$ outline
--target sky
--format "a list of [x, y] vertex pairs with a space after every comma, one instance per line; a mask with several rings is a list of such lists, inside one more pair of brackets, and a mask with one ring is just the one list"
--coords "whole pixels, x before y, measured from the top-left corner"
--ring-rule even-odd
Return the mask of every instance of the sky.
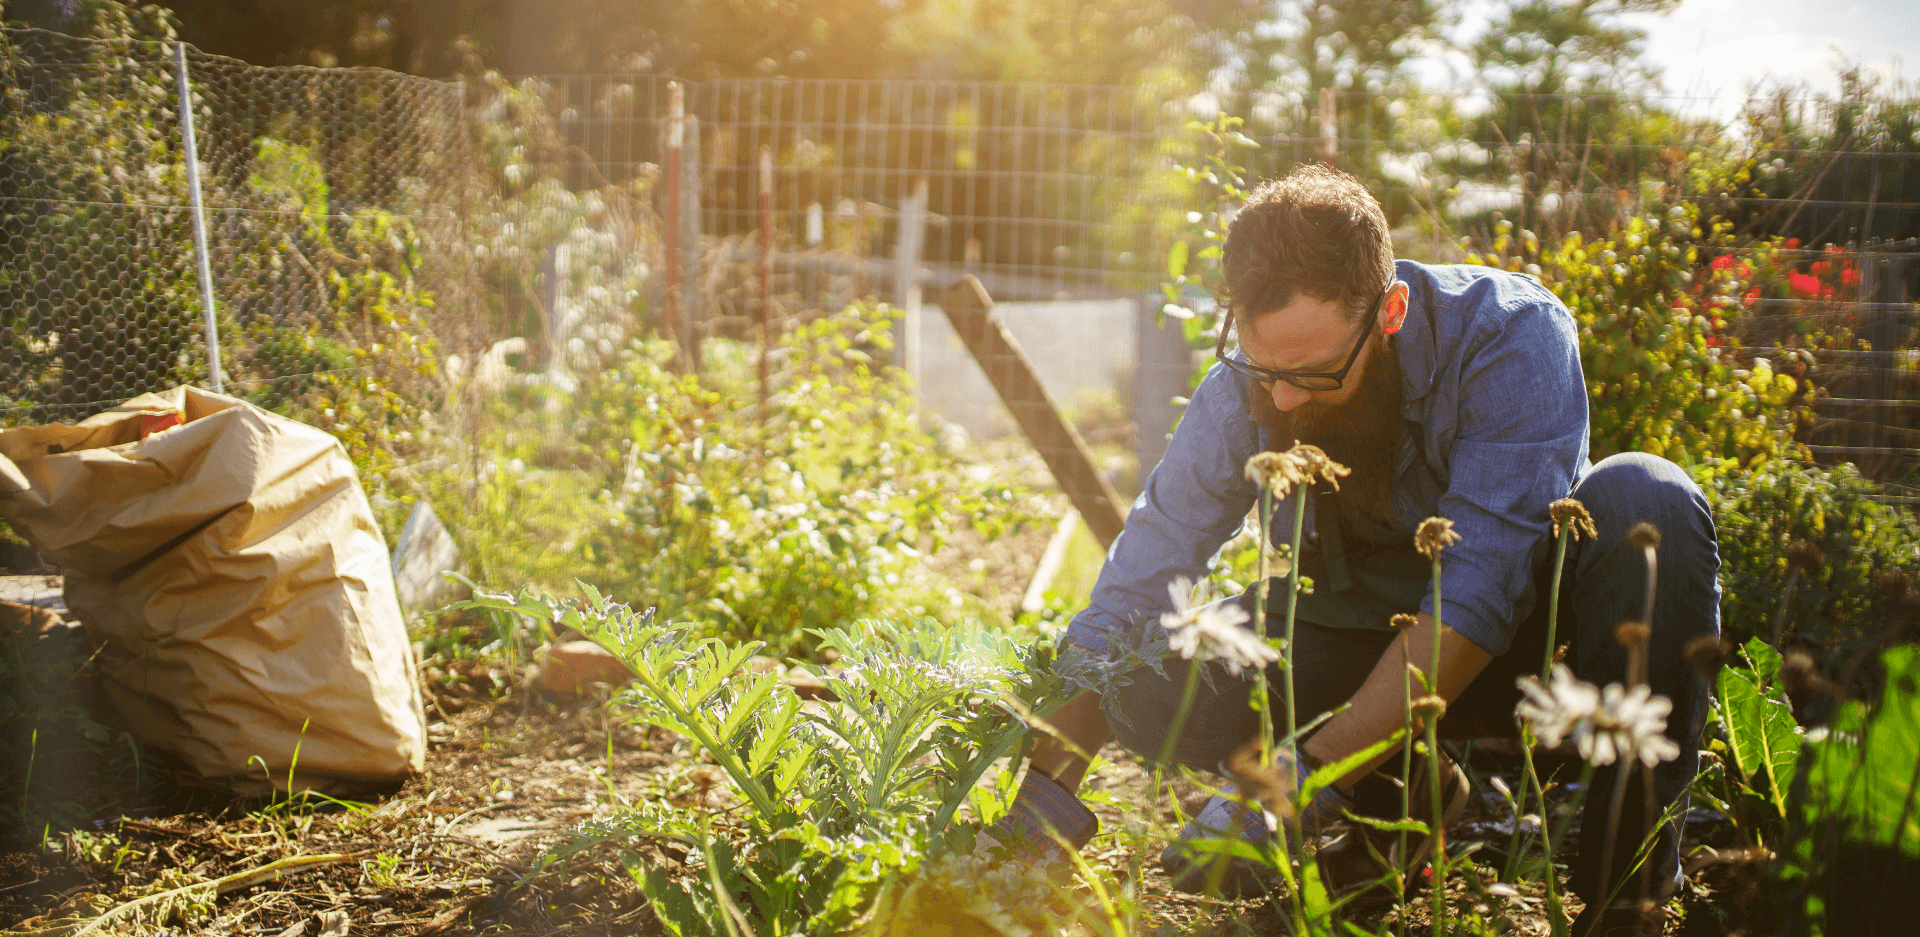
[[1685, 0], [1677, 11], [1666, 16], [1636, 15], [1632, 19], [1648, 32], [1647, 58], [1662, 68], [1666, 90], [1677, 95], [1740, 99], [1754, 80], [1806, 85], [1821, 93], [1837, 90], [1836, 65], [1845, 59], [1887, 76], [1912, 81], [1920, 77], [1920, 0]]

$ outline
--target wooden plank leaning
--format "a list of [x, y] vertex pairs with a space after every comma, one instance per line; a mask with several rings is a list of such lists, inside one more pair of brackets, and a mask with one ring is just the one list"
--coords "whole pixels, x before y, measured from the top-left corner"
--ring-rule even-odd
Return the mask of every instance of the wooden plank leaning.
[[1103, 549], [1110, 547], [1124, 525], [1125, 516], [1115, 490], [1097, 469], [1086, 443], [1054, 404], [1016, 342], [993, 312], [993, 300], [975, 276], [968, 275], [945, 290], [937, 299], [952, 326], [988, 378], [997, 393]]

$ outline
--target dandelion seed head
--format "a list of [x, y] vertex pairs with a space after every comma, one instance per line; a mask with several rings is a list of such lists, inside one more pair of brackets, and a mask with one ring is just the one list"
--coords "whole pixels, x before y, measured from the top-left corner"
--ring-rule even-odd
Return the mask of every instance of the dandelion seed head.
[[1420, 523], [1414, 536], [1414, 542], [1416, 549], [1430, 560], [1437, 561], [1441, 552], [1448, 547], [1460, 542], [1460, 536], [1452, 530], [1453, 522], [1449, 519], [1438, 517], [1430, 517]]

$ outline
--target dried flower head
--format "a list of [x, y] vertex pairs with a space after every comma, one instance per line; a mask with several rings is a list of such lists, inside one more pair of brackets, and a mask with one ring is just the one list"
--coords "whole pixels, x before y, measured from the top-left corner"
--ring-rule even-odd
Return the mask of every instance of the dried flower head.
[[1396, 631], [1404, 631], [1417, 624], [1417, 616], [1407, 613], [1396, 613], [1389, 620], [1390, 627]]
[[1239, 605], [1230, 602], [1210, 603], [1206, 601], [1205, 586], [1197, 586], [1181, 576], [1168, 586], [1176, 610], [1162, 615], [1161, 625], [1173, 632], [1168, 647], [1185, 659], [1215, 659], [1223, 663], [1231, 674], [1238, 675], [1245, 669], [1260, 669], [1279, 658], [1279, 653], [1252, 631], [1240, 626], [1250, 618]]
[[1447, 703], [1445, 699], [1437, 695], [1427, 695], [1414, 699], [1411, 703], [1411, 713], [1423, 723], [1433, 722], [1443, 718], [1447, 710]]
[[1245, 466], [1246, 477], [1279, 497], [1284, 497], [1299, 486], [1311, 484], [1317, 479], [1326, 481], [1338, 490], [1338, 478], [1351, 474], [1349, 468], [1334, 461], [1319, 447], [1308, 444], [1297, 444], [1284, 452], [1261, 452], [1249, 459]]
[[1531, 675], [1517, 681], [1525, 697], [1516, 708], [1516, 713], [1527, 721], [1541, 741], [1551, 746], [1570, 736], [1583, 759], [1595, 765], [1606, 765], [1618, 760], [1638, 760], [1649, 767], [1678, 757], [1679, 747], [1663, 734], [1672, 705], [1666, 697], [1654, 696], [1645, 684], [1626, 689], [1616, 682], [1600, 690], [1574, 677], [1564, 665], [1554, 666], [1550, 685]]
[[1554, 536], [1560, 536], [1562, 530], [1572, 535], [1576, 542], [1583, 536], [1589, 540], [1597, 539], [1597, 529], [1590, 514], [1581, 502], [1572, 498], [1563, 498], [1552, 502], [1549, 509], [1553, 524]]
[[1906, 571], [1898, 569], [1884, 569], [1873, 572], [1873, 585], [1890, 599], [1897, 603], [1905, 599], [1912, 592], [1912, 575]]
[[1724, 639], [1711, 635], [1702, 635], [1689, 641], [1683, 650], [1683, 656], [1705, 682], [1712, 683], [1732, 650], [1733, 645]]
[[1824, 554], [1817, 545], [1806, 539], [1796, 539], [1789, 544], [1786, 551], [1786, 558], [1789, 569], [1797, 569], [1810, 575], [1819, 573], [1825, 564]]
[[1641, 549], [1648, 549], [1657, 548], [1661, 541], [1661, 534], [1656, 526], [1648, 522], [1643, 521], [1635, 525], [1628, 534], [1628, 540], [1634, 546]]
[[1626, 620], [1617, 625], [1614, 634], [1617, 643], [1623, 647], [1631, 648], [1649, 641], [1651, 633], [1650, 627], [1642, 622], [1631, 620]]
[[1822, 694], [1837, 697], [1841, 695], [1839, 686], [1825, 676], [1811, 656], [1802, 650], [1791, 650], [1784, 655], [1780, 667], [1780, 675], [1782, 683], [1789, 694], [1796, 697], [1804, 697], [1809, 694]]
[[1462, 538], [1452, 530], [1453, 522], [1449, 519], [1438, 517], [1430, 517], [1420, 523], [1414, 536], [1414, 542], [1416, 549], [1430, 560], [1437, 561], [1442, 550], [1459, 542]]

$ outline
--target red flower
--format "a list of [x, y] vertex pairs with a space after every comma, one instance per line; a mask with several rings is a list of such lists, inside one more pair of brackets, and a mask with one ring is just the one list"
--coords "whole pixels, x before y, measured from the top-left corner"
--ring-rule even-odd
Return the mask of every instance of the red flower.
[[1750, 306], [1760, 298], [1761, 288], [1755, 285], [1745, 296], [1745, 305]]
[[1739, 263], [1735, 268], [1737, 276], [1742, 279], [1750, 279], [1753, 273], [1753, 268], [1749, 265], [1745, 263]]
[[1810, 273], [1817, 277], [1824, 277], [1831, 273], [1831, 264], [1825, 261], [1816, 261], [1810, 265]]
[[1785, 247], [1791, 249], [1799, 247], [1800, 243], [1800, 239], [1791, 237], [1785, 240]]
[[1857, 287], [1860, 281], [1860, 273], [1850, 266], [1842, 270], [1841, 277], [1841, 283], [1848, 287]]
[[1731, 268], [1733, 264], [1733, 258], [1731, 254], [1715, 257], [1711, 262], [1712, 269], [1719, 270], [1726, 270]]
[[1822, 285], [1816, 276], [1794, 272], [1789, 274], [1789, 285], [1792, 292], [1797, 296], [1810, 299], [1818, 296]]

